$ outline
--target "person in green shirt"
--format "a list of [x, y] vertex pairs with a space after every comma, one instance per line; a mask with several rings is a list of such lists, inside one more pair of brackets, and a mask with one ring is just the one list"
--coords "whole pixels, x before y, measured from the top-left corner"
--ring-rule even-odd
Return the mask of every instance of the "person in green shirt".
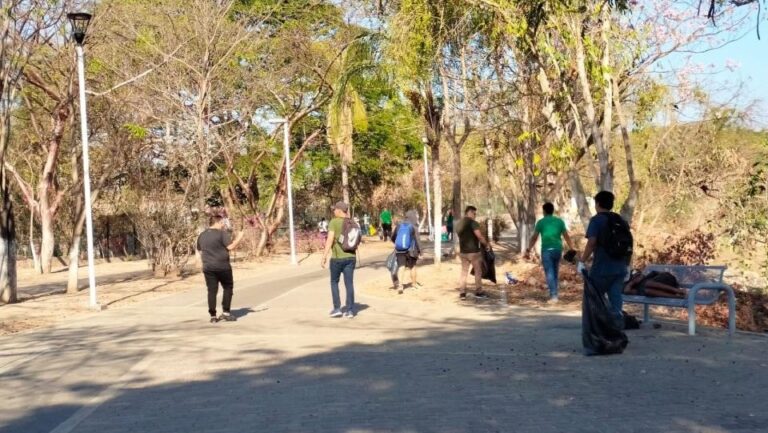
[[[333, 206], [334, 217], [328, 225], [328, 234], [321, 266], [325, 268], [330, 254], [330, 271], [333, 308], [330, 313], [330, 317], [335, 318], [344, 316], [351, 319], [355, 317], [354, 288], [353, 278], [356, 265], [356, 254], [347, 252], [342, 249], [341, 239], [343, 235], [344, 220], [348, 217], [349, 206], [341, 200]], [[346, 293], [346, 311], [342, 312], [339, 290], [339, 282], [343, 274]]]
[[389, 240], [392, 234], [392, 215], [388, 208], [384, 208], [380, 215], [380, 222], [382, 230], [382, 235], [384, 240]]
[[446, 219], [446, 230], [448, 235], [448, 239], [452, 241], [453, 240], [454, 222], [454, 218], [452, 210], [448, 210], [447, 216]]
[[566, 226], [563, 220], [558, 217], [554, 216], [554, 205], [548, 202], [543, 205], [544, 217], [537, 222], [535, 226], [534, 233], [525, 252], [525, 258], [529, 257], [531, 251], [540, 235], [541, 237], [541, 259], [545, 274], [550, 294], [550, 303], [554, 303], [558, 302], [558, 292], [559, 266], [562, 255], [562, 239], [564, 239], [571, 250], [574, 250], [573, 244], [568, 233]]

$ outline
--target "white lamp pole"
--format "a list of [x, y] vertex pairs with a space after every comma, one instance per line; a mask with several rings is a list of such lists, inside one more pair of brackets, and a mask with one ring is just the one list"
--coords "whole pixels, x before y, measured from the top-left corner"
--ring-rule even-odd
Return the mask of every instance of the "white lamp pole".
[[425, 137], [422, 138], [423, 144], [423, 151], [424, 167], [425, 183], [426, 195], [428, 220], [428, 229], [430, 240], [433, 235], [432, 223], [431, 210], [431, 205], [430, 190], [429, 183], [430, 183], [428, 167], [428, 160], [427, 151], [428, 139]]
[[284, 133], [284, 140], [283, 140], [286, 169], [287, 195], [287, 200], [289, 224], [289, 233], [290, 251], [291, 257], [289, 262], [293, 265], [297, 265], [297, 261], [295, 241], [292, 189], [291, 165], [289, 144], [290, 140], [289, 123], [286, 119], [270, 119], [270, 123], [283, 125]]
[[83, 13], [72, 13], [67, 15], [72, 24], [74, 38], [76, 42], [76, 48], [78, 68], [80, 116], [83, 168], [84, 196], [86, 219], [87, 252], [88, 260], [89, 302], [89, 307], [93, 309], [100, 309], [97, 299], [94, 260], [93, 237], [93, 227], [91, 193], [89, 159], [89, 152], [86, 95], [85, 91], [84, 54], [83, 44], [87, 28], [91, 18], [91, 14]]

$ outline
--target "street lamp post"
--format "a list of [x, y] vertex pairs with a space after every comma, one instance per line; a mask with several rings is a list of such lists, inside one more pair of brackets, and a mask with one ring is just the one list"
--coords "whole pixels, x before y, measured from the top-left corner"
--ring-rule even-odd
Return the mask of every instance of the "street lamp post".
[[286, 177], [287, 199], [289, 226], [289, 238], [291, 255], [290, 262], [293, 265], [297, 265], [297, 261], [295, 241], [292, 189], [291, 167], [289, 143], [290, 139], [289, 130], [290, 126], [287, 119], [280, 118], [271, 120], [268, 122], [275, 124], [282, 124], [284, 131], [283, 143], [284, 147]]
[[92, 16], [87, 13], [71, 13], [67, 16], [72, 26], [72, 36], [76, 43], [76, 47], [78, 67], [79, 94], [83, 171], [84, 195], [86, 219], [87, 252], [88, 260], [89, 306], [93, 309], [100, 309], [97, 299], [94, 263], [92, 207], [91, 195], [87, 115], [86, 95], [85, 91], [84, 54], [83, 44], [85, 40], [86, 32]]
[[430, 240], [433, 235], [431, 213], [431, 200], [430, 195], [428, 163], [427, 149], [428, 141], [427, 137], [422, 137], [423, 147], [424, 170], [425, 180], [426, 197], [427, 205], [427, 213], [428, 229]]

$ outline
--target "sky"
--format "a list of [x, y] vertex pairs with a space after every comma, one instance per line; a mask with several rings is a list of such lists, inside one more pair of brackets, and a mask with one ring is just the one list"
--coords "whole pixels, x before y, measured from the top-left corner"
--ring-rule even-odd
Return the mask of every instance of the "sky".
[[[755, 104], [750, 111], [752, 116], [751, 125], [757, 128], [768, 129], [768, 24], [764, 20], [761, 27], [761, 37], [759, 41], [754, 26], [735, 42], [713, 51], [697, 54], [692, 57], [692, 61], [704, 65], [713, 65], [713, 70], [717, 71], [709, 77], [712, 81], [713, 99], [721, 103], [730, 102], [742, 108]], [[734, 101], [734, 94], [738, 95]]]

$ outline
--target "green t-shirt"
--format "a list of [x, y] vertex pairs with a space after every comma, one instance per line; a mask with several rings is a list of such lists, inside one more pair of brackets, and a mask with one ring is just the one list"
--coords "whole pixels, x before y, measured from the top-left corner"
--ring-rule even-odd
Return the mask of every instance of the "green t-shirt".
[[332, 248], [332, 252], [331, 259], [355, 258], [356, 257], [355, 253], [350, 253], [343, 251], [341, 244], [341, 240], [344, 220], [343, 218], [333, 218], [328, 225], [329, 235], [333, 235], [335, 239]]
[[380, 216], [380, 220], [382, 224], [391, 224], [392, 222], [392, 215], [390, 211], [389, 210], [385, 210], [381, 212]]
[[458, 221], [456, 228], [456, 232], [459, 238], [460, 253], [476, 253], [481, 251], [479, 239], [477, 237], [474, 233], [474, 231], [480, 229], [480, 224], [476, 221], [466, 217], [465, 217]]
[[542, 251], [547, 250], [562, 250], [562, 234], [566, 232], [567, 229], [563, 220], [552, 215], [548, 215], [536, 222], [535, 231], [541, 235], [541, 245]]

